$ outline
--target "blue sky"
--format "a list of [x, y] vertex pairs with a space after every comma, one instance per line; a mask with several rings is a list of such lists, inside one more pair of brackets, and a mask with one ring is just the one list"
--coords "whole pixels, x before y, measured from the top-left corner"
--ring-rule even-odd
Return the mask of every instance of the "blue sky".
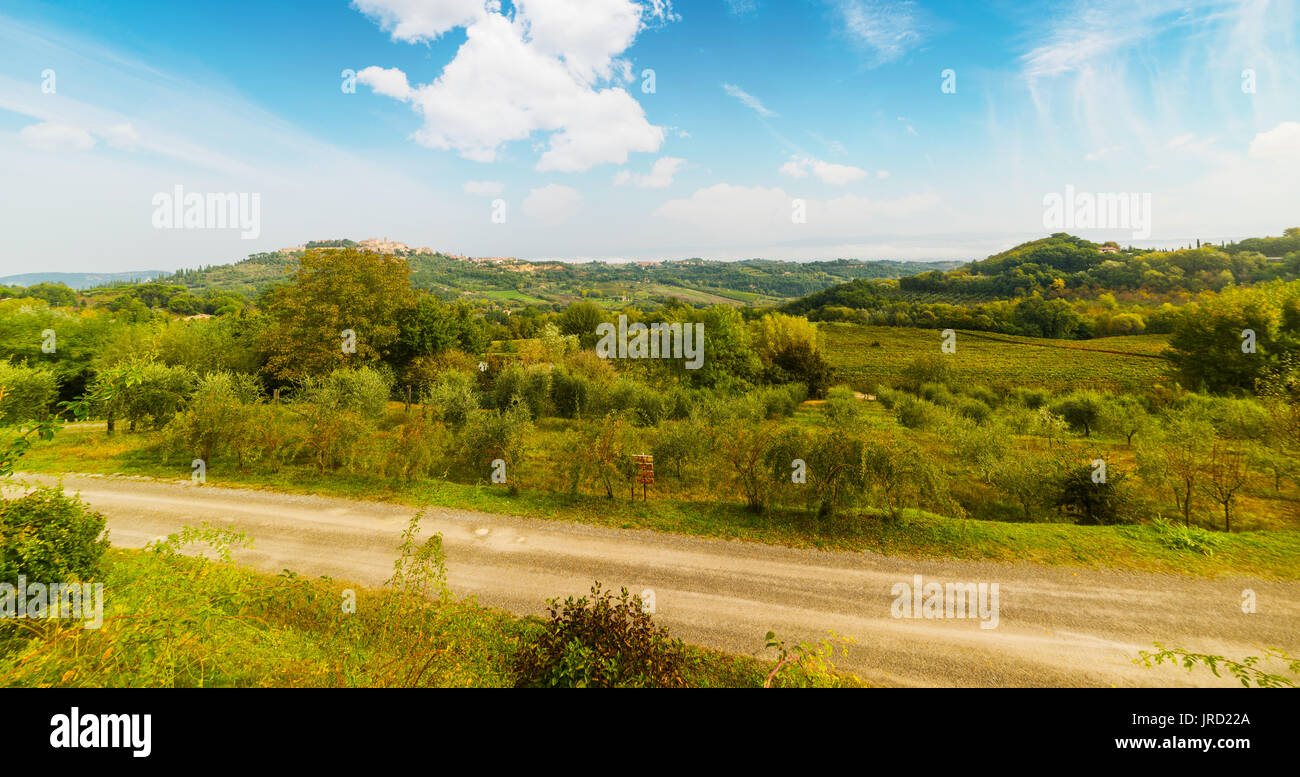
[[[1165, 245], [1279, 232], [1300, 222], [1300, 12], [1290, 0], [935, 2], [895, 0], [453, 0], [320, 0], [311, 3], [11, 2], [0, 13], [0, 223], [6, 230], [0, 272], [165, 269], [233, 261], [247, 254], [329, 237], [386, 237], [449, 252], [542, 259], [766, 258], [976, 258], [1045, 233], [1044, 197], [1066, 191], [1150, 194], [1150, 236], [1138, 240], [1128, 224], [1073, 230], [1091, 239]], [[258, 193], [261, 211], [255, 238], [231, 229], [156, 229], [153, 197], [178, 185], [188, 192]], [[955, 90], [944, 91], [944, 70], [955, 74]], [[359, 74], [348, 91], [343, 71]]]

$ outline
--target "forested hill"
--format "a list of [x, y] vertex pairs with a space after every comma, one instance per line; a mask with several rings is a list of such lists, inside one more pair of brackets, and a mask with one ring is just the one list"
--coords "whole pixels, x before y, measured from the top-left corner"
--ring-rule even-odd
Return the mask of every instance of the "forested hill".
[[853, 279], [785, 304], [782, 310], [819, 320], [980, 330], [1048, 337], [1083, 337], [1168, 331], [1175, 308], [1206, 293], [1300, 278], [1300, 228], [1289, 228], [1282, 237], [1252, 238], [1233, 243], [1198, 244], [1177, 250], [1147, 250], [1108, 244], [1101, 245], [1063, 233], [1022, 244], [979, 261], [948, 270], [931, 270], [898, 279]]
[[[435, 253], [399, 252], [412, 267], [412, 285], [434, 291], [445, 297], [480, 297], [530, 304], [566, 303], [582, 297], [631, 302], [655, 301], [674, 296], [696, 303], [777, 304], [856, 278], [895, 279], [935, 269], [947, 270], [957, 266], [958, 262], [918, 262], [842, 260], [817, 262], [789, 262], [758, 259], [730, 262], [695, 259], [649, 263], [604, 263], [532, 262], [508, 258], [475, 260]], [[235, 264], [180, 271], [161, 280], [199, 294], [211, 291], [235, 291], [252, 296], [285, 279], [297, 267], [299, 252], [257, 254]]]

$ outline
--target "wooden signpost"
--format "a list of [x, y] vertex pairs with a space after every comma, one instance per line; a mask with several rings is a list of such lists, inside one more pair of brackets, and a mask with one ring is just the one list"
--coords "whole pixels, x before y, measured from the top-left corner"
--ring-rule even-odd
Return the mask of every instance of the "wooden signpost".
[[635, 484], [641, 484], [643, 487], [643, 501], [648, 501], [647, 491], [648, 485], [654, 484], [654, 478], [653, 455], [633, 455], [632, 458], [637, 468], [637, 472], [635, 481], [632, 487], [632, 498], [635, 499]]

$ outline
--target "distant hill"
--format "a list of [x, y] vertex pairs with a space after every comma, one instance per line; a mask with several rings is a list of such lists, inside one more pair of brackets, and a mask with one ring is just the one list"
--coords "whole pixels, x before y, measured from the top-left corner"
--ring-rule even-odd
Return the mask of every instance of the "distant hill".
[[[774, 305], [856, 278], [900, 278], [927, 271], [953, 269], [959, 262], [871, 261], [847, 260], [812, 262], [793, 262], [756, 259], [729, 262], [698, 259], [627, 263], [539, 261], [535, 262], [505, 257], [478, 259], [449, 255], [424, 249], [407, 249], [404, 244], [385, 241], [332, 240], [307, 243], [306, 247], [372, 247], [403, 256], [412, 268], [412, 284], [448, 299], [463, 298], [493, 300], [506, 307], [564, 305], [584, 297], [613, 308], [625, 305], [660, 303], [673, 296], [694, 304]], [[235, 291], [253, 297], [274, 284], [285, 281], [297, 266], [302, 246], [271, 253], [255, 254], [237, 263], [179, 271], [162, 279], [201, 295], [209, 291]]]
[[29, 286], [41, 283], [60, 283], [77, 290], [110, 285], [114, 283], [130, 283], [149, 280], [167, 275], [167, 271], [155, 270], [104, 273], [71, 273], [47, 272], [25, 273], [0, 277], [0, 285], [19, 286]]

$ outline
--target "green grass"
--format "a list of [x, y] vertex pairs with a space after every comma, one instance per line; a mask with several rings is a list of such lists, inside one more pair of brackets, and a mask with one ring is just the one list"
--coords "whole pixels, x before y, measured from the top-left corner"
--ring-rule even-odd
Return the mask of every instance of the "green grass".
[[[1029, 386], [1059, 391], [1083, 386], [1116, 390], [1145, 390], [1167, 379], [1167, 365], [1157, 357], [1168, 341], [1164, 335], [1143, 335], [1079, 341], [1032, 338], [976, 332], [958, 332], [956, 353], [947, 356], [956, 381], [966, 384]], [[900, 378], [905, 367], [919, 356], [940, 353], [941, 330], [831, 323], [818, 325], [824, 339], [824, 353], [843, 381], [867, 384], [892, 383]]]
[[[216, 461], [207, 470], [208, 484], [391, 502], [415, 506], [427, 504], [490, 513], [579, 522], [615, 528], [641, 529], [784, 545], [846, 551], [867, 550], [889, 555], [1126, 569], [1200, 576], [1243, 575], [1286, 580], [1300, 579], [1300, 531], [1289, 529], [1238, 532], [1220, 535], [1221, 542], [1210, 555], [1176, 548], [1153, 526], [1094, 527], [1047, 523], [1012, 523], [947, 517], [911, 510], [898, 522], [868, 511], [824, 522], [805, 512], [749, 513], [738, 503], [667, 499], [662, 488], [652, 492], [650, 502], [631, 501], [622, 493], [613, 500], [591, 495], [572, 496], [525, 488], [512, 495], [505, 488], [443, 481], [404, 481], [357, 472], [316, 473], [304, 467], [288, 466], [277, 473], [240, 473], [232, 466]], [[145, 434], [105, 436], [102, 431], [73, 427], [61, 431], [53, 441], [36, 445], [21, 463], [24, 471], [52, 473], [74, 472], [147, 476], [178, 480], [188, 480], [188, 468], [163, 465], [155, 443]]]
[[[287, 574], [271, 575], [217, 560], [161, 555], [148, 551], [112, 549], [106, 554], [100, 576], [105, 593], [103, 626], [85, 630], [78, 621], [0, 620], [0, 687], [510, 687], [515, 685], [514, 658], [520, 648], [534, 641], [544, 622], [448, 597], [404, 597], [388, 589], [375, 589], [325, 578], [310, 580]], [[682, 678], [689, 687], [762, 687], [773, 662], [685, 645]], [[811, 677], [798, 666], [782, 671], [776, 686], [809, 684]], [[837, 672], [828, 681], [838, 687], [863, 687], [861, 679]], [[351, 596], [356, 605], [350, 612], [340, 605]], [[756, 649], [763, 646], [763, 634], [755, 634]]]

